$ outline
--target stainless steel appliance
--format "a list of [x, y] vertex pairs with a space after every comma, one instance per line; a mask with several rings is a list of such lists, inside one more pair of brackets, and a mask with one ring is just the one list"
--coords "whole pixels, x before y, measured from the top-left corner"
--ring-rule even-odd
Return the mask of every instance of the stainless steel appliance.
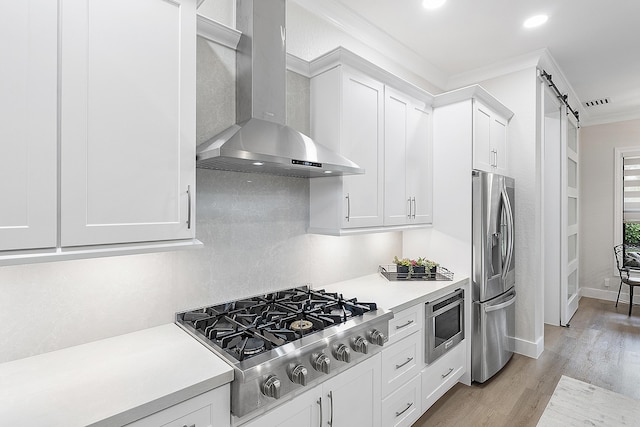
[[513, 350], [510, 339], [515, 334], [515, 299], [514, 212], [514, 204], [515, 188], [513, 179], [500, 175], [473, 170], [473, 210], [472, 231], [473, 235], [472, 276], [473, 315], [472, 322], [472, 381], [484, 382], [498, 372], [512, 358]]
[[425, 319], [426, 323], [425, 334], [425, 340], [426, 344], [425, 353], [427, 363], [431, 363], [448, 351], [452, 349], [460, 342], [464, 339], [464, 292], [461, 288], [455, 291], [425, 305]]
[[355, 299], [345, 299], [339, 294], [299, 287], [176, 314], [176, 323], [229, 363], [234, 369], [234, 380], [231, 385], [231, 411], [235, 418], [260, 413], [283, 402], [380, 351], [388, 338], [388, 324], [393, 314], [377, 307], [375, 303], [360, 302]]

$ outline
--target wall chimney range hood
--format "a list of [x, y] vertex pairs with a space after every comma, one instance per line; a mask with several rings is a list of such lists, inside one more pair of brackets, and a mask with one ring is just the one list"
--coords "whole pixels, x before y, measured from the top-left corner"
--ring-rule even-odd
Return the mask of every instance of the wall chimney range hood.
[[203, 168], [271, 174], [307, 178], [359, 174], [365, 173], [358, 165], [301, 133], [285, 125], [286, 117], [286, 61], [285, 0], [237, 0], [237, 29], [242, 32], [237, 51], [236, 102], [236, 124], [197, 147], [196, 167]]

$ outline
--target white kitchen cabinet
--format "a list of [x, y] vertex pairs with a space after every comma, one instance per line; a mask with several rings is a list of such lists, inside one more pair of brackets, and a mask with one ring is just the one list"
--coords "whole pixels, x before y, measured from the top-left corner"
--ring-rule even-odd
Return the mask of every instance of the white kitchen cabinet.
[[396, 343], [384, 349], [382, 356], [382, 393], [384, 399], [402, 385], [419, 375], [423, 366], [422, 341], [421, 334], [416, 332]]
[[503, 117], [481, 102], [474, 98], [473, 103], [473, 155], [474, 169], [497, 173], [501, 175], [508, 175], [507, 150], [507, 119]]
[[432, 183], [431, 108], [423, 101], [416, 100], [388, 86], [385, 89], [385, 118], [384, 159], [385, 163], [384, 212], [384, 225], [424, 224], [432, 222]]
[[241, 426], [246, 427], [343, 427], [361, 426], [381, 427], [380, 403], [381, 399], [380, 374], [381, 368], [381, 357], [379, 353], [355, 365], [304, 393]]
[[230, 394], [229, 385], [227, 384], [151, 415], [129, 424], [126, 427], [181, 427], [185, 426], [206, 427], [230, 427]]
[[420, 376], [416, 376], [396, 390], [396, 391], [384, 400], [382, 404], [382, 425], [386, 427], [408, 427], [414, 424], [422, 414], [421, 403], [421, 380]]
[[338, 152], [365, 169], [365, 174], [336, 177], [310, 178], [310, 229], [332, 231], [357, 228], [383, 226], [383, 118], [384, 86], [380, 82], [344, 65], [340, 65], [313, 77], [311, 81], [311, 135], [318, 142]]
[[464, 339], [452, 349], [423, 369], [421, 374], [422, 380], [422, 412], [426, 412], [434, 403], [452, 387], [454, 386], [465, 372], [466, 360], [466, 342]]
[[57, 2], [46, 0], [26, 0], [0, 3], [0, 43], [2, 55], [2, 65], [0, 69], [0, 171], [0, 198], [2, 205], [0, 212], [0, 250], [13, 250], [55, 247], [57, 228], [57, 183], [56, 179], [57, 131], [57, 52], [58, 14]]
[[61, 247], [184, 239], [194, 238], [193, 210], [195, 191], [195, 73], [196, 24], [195, 0], [141, 0], [133, 2], [126, 0], [62, 0], [61, 5], [61, 163], [60, 177], [61, 191]]

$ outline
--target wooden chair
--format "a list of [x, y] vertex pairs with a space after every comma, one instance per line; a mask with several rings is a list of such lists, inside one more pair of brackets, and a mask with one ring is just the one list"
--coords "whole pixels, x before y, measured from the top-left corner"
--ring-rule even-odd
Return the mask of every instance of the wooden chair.
[[616, 258], [616, 262], [620, 277], [620, 285], [615, 305], [617, 308], [622, 285], [623, 283], [629, 286], [629, 317], [631, 314], [633, 302], [634, 286], [640, 286], [640, 277], [636, 278], [630, 277], [630, 272], [634, 270], [640, 274], [640, 266], [631, 266], [627, 260], [627, 247], [624, 245], [618, 245], [614, 247], [614, 251]]

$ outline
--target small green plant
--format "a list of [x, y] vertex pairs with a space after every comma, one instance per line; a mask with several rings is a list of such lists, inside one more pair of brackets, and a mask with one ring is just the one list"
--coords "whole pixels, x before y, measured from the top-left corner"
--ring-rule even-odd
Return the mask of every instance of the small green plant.
[[640, 246], [640, 223], [625, 223], [623, 227], [624, 229], [624, 243], [628, 245]]
[[422, 257], [415, 259], [404, 258], [400, 259], [395, 255], [393, 262], [398, 265], [409, 267], [424, 266], [428, 270], [429, 270], [440, 265], [436, 262], [432, 261]]

